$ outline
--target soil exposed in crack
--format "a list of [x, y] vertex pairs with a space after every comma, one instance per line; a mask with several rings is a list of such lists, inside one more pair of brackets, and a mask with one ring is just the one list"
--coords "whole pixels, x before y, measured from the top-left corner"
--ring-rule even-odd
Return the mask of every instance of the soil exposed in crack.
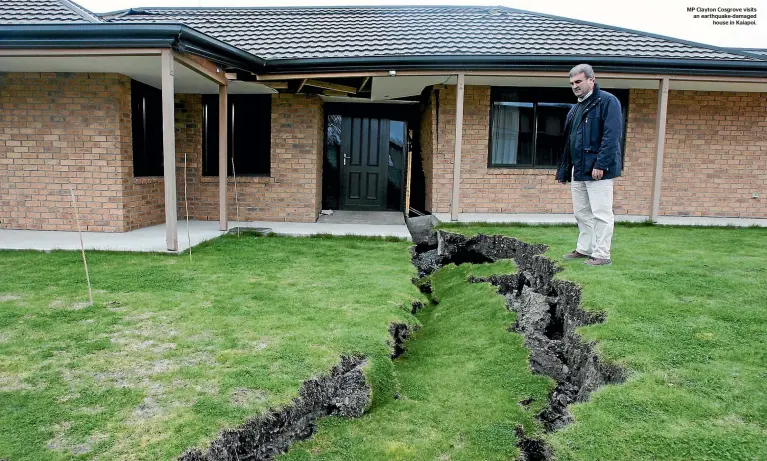
[[[481, 235], [470, 237], [443, 231], [436, 231], [436, 245], [421, 244], [413, 250], [412, 260], [422, 278], [448, 264], [492, 262], [502, 259], [513, 259], [518, 269], [518, 273], [469, 279], [469, 283], [492, 283], [506, 300], [508, 308], [517, 313], [517, 319], [510, 330], [521, 334], [530, 353], [530, 367], [535, 373], [551, 376], [558, 384], [549, 396], [549, 403], [537, 416], [547, 432], [562, 428], [573, 420], [568, 410], [568, 404], [586, 401], [594, 390], [606, 384], [616, 384], [625, 381], [626, 373], [621, 367], [601, 360], [595, 352], [595, 344], [583, 341], [575, 331], [578, 327], [603, 322], [606, 314], [585, 312], [580, 306], [581, 289], [570, 281], [555, 279], [554, 275], [561, 270], [554, 262], [542, 255], [548, 248], [544, 245], [529, 244], [510, 237]], [[551, 448], [542, 441], [525, 435], [521, 426], [516, 429], [520, 451], [519, 461], [553, 460]], [[418, 282], [419, 288], [427, 285], [423, 279]]]
[[[416, 328], [410, 328], [407, 324], [401, 323], [392, 323], [389, 328], [389, 332], [392, 338], [392, 352], [390, 355], [390, 359], [395, 359], [402, 355], [405, 351], [404, 345], [407, 340], [415, 329]], [[415, 307], [413, 309], [415, 312]]]
[[[318, 420], [323, 417], [333, 415], [348, 417], [360, 417], [368, 407], [371, 401], [372, 390], [362, 370], [368, 359], [362, 356], [342, 356], [339, 365], [335, 366], [328, 375], [310, 379], [303, 383], [297, 398], [285, 408], [270, 410], [249, 420], [237, 428], [223, 431], [207, 450], [195, 449], [185, 452], [177, 461], [228, 461], [232, 460], [267, 461], [288, 450], [292, 443], [310, 438], [314, 434]], [[403, 323], [392, 323], [389, 327], [392, 348], [391, 359], [395, 359], [405, 352], [405, 342], [417, 328]], [[421, 301], [413, 301], [409, 309], [413, 315], [425, 307]]]
[[178, 461], [211, 461], [238, 460], [261, 461], [270, 460], [288, 449], [291, 443], [309, 438], [316, 429], [316, 423], [321, 416], [338, 415], [348, 417], [360, 417], [370, 402], [371, 390], [362, 369], [367, 360], [360, 356], [343, 356], [340, 364], [334, 367], [328, 375], [310, 379], [304, 382], [300, 390], [300, 395], [288, 406], [279, 410], [272, 410], [252, 419], [235, 429], [223, 431], [207, 450], [194, 449], [183, 454]]

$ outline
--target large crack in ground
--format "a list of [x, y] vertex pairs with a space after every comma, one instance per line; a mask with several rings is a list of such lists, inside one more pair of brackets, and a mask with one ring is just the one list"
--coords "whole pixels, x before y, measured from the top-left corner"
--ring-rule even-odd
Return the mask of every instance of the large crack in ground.
[[[587, 401], [590, 393], [604, 385], [624, 382], [626, 374], [619, 366], [601, 361], [595, 351], [594, 343], [584, 342], [575, 331], [578, 327], [603, 322], [605, 313], [588, 313], [580, 307], [580, 288], [570, 281], [555, 279], [554, 275], [561, 270], [554, 262], [542, 255], [548, 248], [544, 245], [529, 244], [510, 237], [479, 235], [471, 238], [443, 231], [431, 232], [412, 249], [412, 262], [418, 269], [420, 278], [412, 280], [434, 304], [440, 302], [433, 294], [428, 275], [448, 264], [485, 263], [510, 258], [517, 264], [518, 273], [468, 279], [469, 283], [492, 283], [506, 300], [508, 308], [518, 315], [510, 330], [521, 334], [530, 353], [530, 367], [536, 373], [549, 376], [557, 382], [546, 406], [537, 416], [547, 432], [558, 429], [574, 421], [568, 410], [568, 404]], [[321, 417], [332, 415], [360, 417], [369, 405], [372, 392], [362, 369], [368, 359], [361, 356], [344, 356], [328, 375], [310, 379], [303, 383], [299, 396], [288, 406], [278, 410], [271, 410], [246, 422], [237, 428], [223, 431], [207, 450], [195, 449], [182, 454], [178, 461], [267, 461], [288, 450], [292, 443], [312, 436]], [[515, 430], [521, 455], [517, 461], [548, 461], [554, 458], [551, 448], [541, 439], [528, 436], [520, 425]], [[407, 324], [390, 324], [392, 359], [399, 357], [404, 351], [404, 344], [414, 331]], [[424, 305], [416, 300], [410, 308], [413, 315]], [[526, 405], [533, 403], [528, 399], [519, 403]]]
[[289, 405], [282, 409], [269, 411], [246, 422], [238, 428], [224, 431], [211, 444], [207, 450], [194, 449], [183, 454], [178, 461], [267, 461], [286, 451], [293, 442], [309, 438], [316, 431], [316, 424], [319, 418], [330, 415], [337, 415], [349, 417], [359, 417], [370, 404], [371, 390], [362, 369], [366, 362], [366, 358], [359, 356], [343, 356], [339, 364], [332, 369], [329, 375], [313, 378], [304, 382], [300, 390], [300, 395]]
[[[537, 416], [547, 432], [561, 428], [574, 421], [568, 410], [568, 404], [586, 401], [594, 390], [606, 384], [616, 384], [625, 381], [626, 373], [621, 367], [601, 360], [596, 353], [594, 343], [584, 341], [576, 332], [577, 327], [603, 322], [606, 314], [587, 312], [580, 307], [581, 290], [571, 281], [555, 279], [553, 275], [562, 270], [551, 260], [541, 255], [548, 249], [545, 245], [528, 244], [510, 237], [478, 235], [472, 238], [439, 230], [431, 240], [414, 247], [412, 260], [422, 278], [448, 264], [493, 262], [502, 259], [513, 259], [517, 266], [518, 273], [468, 279], [472, 283], [488, 282], [499, 288], [498, 292], [505, 297], [509, 309], [517, 313], [517, 319], [510, 330], [521, 334], [530, 353], [530, 366], [533, 371], [553, 378], [558, 384], [550, 394], [548, 404]], [[527, 436], [520, 425], [517, 430], [520, 461], [553, 460], [551, 448], [542, 440]], [[418, 282], [421, 290], [428, 294], [430, 286], [423, 279]]]
[[[348, 417], [360, 417], [370, 404], [372, 390], [362, 370], [368, 360], [362, 356], [342, 356], [339, 364], [332, 369], [328, 375], [309, 379], [302, 384], [298, 397], [289, 405], [283, 408], [271, 410], [249, 420], [237, 428], [223, 431], [210, 445], [207, 450], [195, 449], [188, 451], [179, 457], [177, 461], [268, 461], [287, 451], [294, 442], [310, 438], [315, 433], [318, 420], [323, 417], [333, 415]], [[404, 344], [414, 331], [413, 327], [403, 323], [392, 323], [389, 327], [392, 360], [405, 352]], [[419, 301], [413, 301], [410, 311], [414, 314], [424, 306]]]

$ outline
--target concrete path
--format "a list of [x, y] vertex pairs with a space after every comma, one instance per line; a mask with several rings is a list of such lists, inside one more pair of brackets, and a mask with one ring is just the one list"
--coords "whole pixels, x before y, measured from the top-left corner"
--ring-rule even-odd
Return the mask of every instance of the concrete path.
[[[265, 228], [277, 234], [295, 236], [307, 236], [321, 234], [394, 237], [410, 239], [410, 235], [402, 217], [402, 224], [326, 223], [295, 223], [262, 221], [250, 222], [230, 222], [229, 227]], [[134, 251], [139, 252], [166, 252], [165, 225], [163, 224], [122, 233], [83, 232], [83, 243], [86, 250]], [[54, 250], [80, 250], [78, 232], [17, 230], [0, 229], [0, 249], [49, 251]], [[189, 235], [193, 246], [222, 235], [217, 221], [189, 221]], [[189, 246], [186, 221], [178, 221], [178, 236], [179, 252], [187, 250]]]
[[[295, 236], [309, 236], [319, 234], [394, 237], [411, 240], [401, 212], [335, 212], [329, 216], [322, 216], [317, 223], [297, 223], [264, 221], [244, 222], [230, 222], [229, 227], [265, 228], [276, 234]], [[164, 224], [122, 233], [83, 232], [83, 242], [86, 250], [102, 250], [148, 252], [166, 252], [165, 228]], [[16, 230], [0, 229], [0, 249], [49, 251], [54, 250], [80, 250], [78, 232]], [[575, 223], [574, 216], [567, 214], [480, 214], [464, 213], [459, 216], [459, 222], [518, 223], [544, 224]], [[767, 219], [684, 217], [661, 217], [659, 224], [668, 225], [725, 226], [754, 226], [767, 227]], [[217, 221], [189, 221], [189, 234], [192, 247], [221, 235]], [[178, 221], [179, 252], [187, 250], [189, 246], [186, 221]], [[648, 220], [646, 216], [616, 215], [616, 221], [640, 222]], [[450, 214], [434, 214], [438, 219], [449, 222]]]
[[359, 224], [382, 225], [405, 225], [404, 213], [395, 211], [358, 211], [336, 210], [332, 210], [332, 215], [321, 215], [316, 223], [321, 224]]

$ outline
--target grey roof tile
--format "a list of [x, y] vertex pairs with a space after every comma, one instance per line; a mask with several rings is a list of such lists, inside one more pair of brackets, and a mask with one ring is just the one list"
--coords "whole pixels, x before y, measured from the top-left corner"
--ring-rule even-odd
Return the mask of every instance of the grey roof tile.
[[91, 12], [66, 0], [0, 0], [0, 25], [15, 24], [67, 23], [86, 23], [99, 21]]
[[569, 55], [747, 61], [757, 60], [731, 51], [618, 28], [500, 7], [390, 6], [386, 7], [338, 7], [248, 8], [142, 8], [104, 15], [104, 19], [113, 22], [170, 22], [183, 24], [265, 59], [289, 59], [426, 55]]

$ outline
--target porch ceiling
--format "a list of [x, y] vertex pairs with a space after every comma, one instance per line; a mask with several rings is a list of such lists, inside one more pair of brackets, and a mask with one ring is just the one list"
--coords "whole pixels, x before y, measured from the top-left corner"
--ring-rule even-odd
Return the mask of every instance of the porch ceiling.
[[[415, 96], [419, 95], [426, 86], [439, 84], [456, 85], [456, 75], [438, 75], [399, 76], [389, 77], [372, 77], [371, 100], [383, 100]], [[719, 91], [736, 92], [767, 92], [767, 78], [763, 83], [755, 82], [717, 81], [717, 77], [710, 77], [704, 80], [699, 77], [686, 79], [682, 76], [671, 78], [670, 89], [675, 90]], [[536, 87], [569, 87], [568, 78], [564, 73], [561, 77], [547, 76], [497, 76], [471, 75], [467, 74], [465, 78], [465, 85]], [[640, 78], [622, 77], [601, 77], [597, 73], [597, 80], [603, 88], [640, 89], [658, 89], [660, 76], [656, 78], [645, 76]]]
[[[64, 72], [87, 73], [119, 73], [141, 82], [157, 88], [161, 88], [161, 56], [157, 55], [126, 55], [104, 56], [93, 55], [75, 56], [0, 56], [0, 72]], [[174, 81], [175, 93], [210, 94], [218, 94], [218, 84], [182, 65], [177, 63], [174, 67]], [[264, 94], [277, 92], [271, 88], [259, 83], [234, 81], [229, 83], [229, 94]]]

